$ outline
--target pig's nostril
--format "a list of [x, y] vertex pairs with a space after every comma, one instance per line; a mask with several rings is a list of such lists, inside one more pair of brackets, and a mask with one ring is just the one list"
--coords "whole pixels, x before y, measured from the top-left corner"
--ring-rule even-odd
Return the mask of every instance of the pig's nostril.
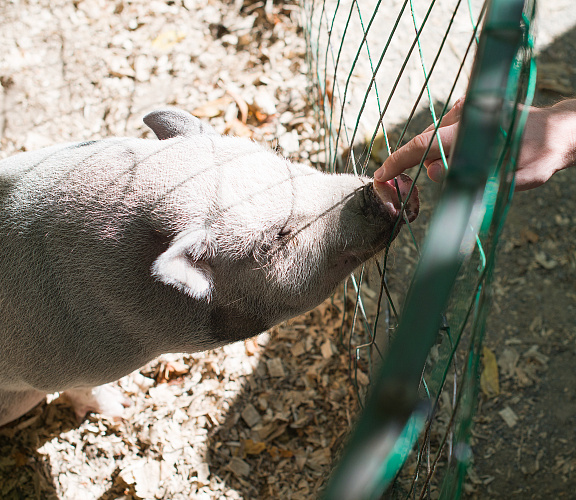
[[398, 216], [403, 204], [408, 222], [415, 220], [419, 211], [419, 201], [418, 190], [409, 176], [405, 174], [401, 174], [394, 179], [382, 183], [375, 180], [373, 186], [375, 192], [380, 200], [390, 211], [393, 216]]
[[394, 209], [394, 211], [398, 211], [400, 208], [400, 203], [395, 185], [393, 179], [384, 183], [374, 181], [373, 188], [379, 199], [384, 205]]

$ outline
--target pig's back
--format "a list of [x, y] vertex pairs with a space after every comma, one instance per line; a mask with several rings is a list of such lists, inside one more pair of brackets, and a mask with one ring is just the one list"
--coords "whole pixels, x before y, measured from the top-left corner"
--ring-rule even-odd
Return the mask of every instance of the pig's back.
[[[0, 351], [11, 355], [0, 357], [0, 388], [19, 390], [30, 385], [48, 392], [82, 384], [95, 385], [112, 380], [141, 365], [157, 354], [174, 349], [152, 335], [160, 329], [153, 321], [164, 316], [167, 301], [177, 301], [170, 290], [153, 285], [150, 267], [162, 246], [161, 235], [156, 239], [156, 230], [166, 222], [165, 232], [176, 231], [190, 221], [174, 219], [181, 203], [200, 181], [198, 173], [207, 169], [212, 162], [202, 141], [177, 138], [163, 141], [123, 138], [56, 146], [16, 155], [0, 162]], [[193, 334], [193, 323], [202, 324], [202, 314], [191, 311], [191, 317], [183, 318]]]

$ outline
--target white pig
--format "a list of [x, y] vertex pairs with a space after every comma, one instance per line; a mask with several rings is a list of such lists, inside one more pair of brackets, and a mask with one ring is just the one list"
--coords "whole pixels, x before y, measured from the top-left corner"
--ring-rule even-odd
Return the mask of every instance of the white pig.
[[[115, 396], [96, 387], [116, 380], [163, 353], [200, 351], [253, 336], [322, 302], [347, 275], [393, 240], [403, 220], [396, 224], [402, 209], [394, 182], [375, 188], [368, 178], [323, 173], [306, 166], [290, 162], [249, 140], [221, 135], [191, 115], [180, 110], [160, 110], [143, 118], [160, 140], [120, 138], [61, 145], [17, 155], [0, 162], [0, 426], [27, 412], [49, 393], [67, 391], [80, 416], [89, 410], [102, 411]], [[418, 194], [414, 188], [405, 206], [406, 219], [411, 222], [418, 213]], [[412, 183], [406, 175], [397, 179], [401, 198], [406, 198]]]

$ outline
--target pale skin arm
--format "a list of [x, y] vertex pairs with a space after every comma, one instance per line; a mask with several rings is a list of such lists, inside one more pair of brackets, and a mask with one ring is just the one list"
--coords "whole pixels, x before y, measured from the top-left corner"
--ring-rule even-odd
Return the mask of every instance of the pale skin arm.
[[[516, 173], [516, 191], [523, 191], [537, 187], [545, 183], [552, 175], [560, 170], [576, 165], [576, 99], [569, 99], [548, 108], [530, 108], [524, 132]], [[429, 126], [426, 130], [393, 153], [374, 174], [375, 182], [386, 182], [409, 168], [419, 164], [434, 133], [433, 126]], [[444, 117], [438, 130], [446, 156], [449, 156], [461, 115], [464, 99], [460, 99]], [[440, 182], [443, 177], [443, 169], [437, 140], [434, 139], [432, 146], [424, 162], [428, 175], [433, 181]]]

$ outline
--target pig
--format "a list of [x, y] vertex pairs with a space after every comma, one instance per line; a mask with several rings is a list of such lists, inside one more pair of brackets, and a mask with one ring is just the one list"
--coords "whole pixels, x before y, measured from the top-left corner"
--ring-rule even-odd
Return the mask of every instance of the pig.
[[417, 191], [408, 175], [375, 187], [369, 178], [345, 174], [330, 174], [289, 161], [251, 140], [221, 135], [188, 112], [164, 108], [143, 117], [158, 138], [117, 138], [64, 144], [12, 156], [0, 162], [0, 426], [14, 420], [39, 403], [47, 394], [65, 391], [80, 417], [90, 410], [120, 414], [125, 401], [107, 384], [137, 369], [162, 353], [201, 351], [248, 338], [320, 304], [357, 267], [387, 246], [405, 221], [412, 222], [420, 209]]

